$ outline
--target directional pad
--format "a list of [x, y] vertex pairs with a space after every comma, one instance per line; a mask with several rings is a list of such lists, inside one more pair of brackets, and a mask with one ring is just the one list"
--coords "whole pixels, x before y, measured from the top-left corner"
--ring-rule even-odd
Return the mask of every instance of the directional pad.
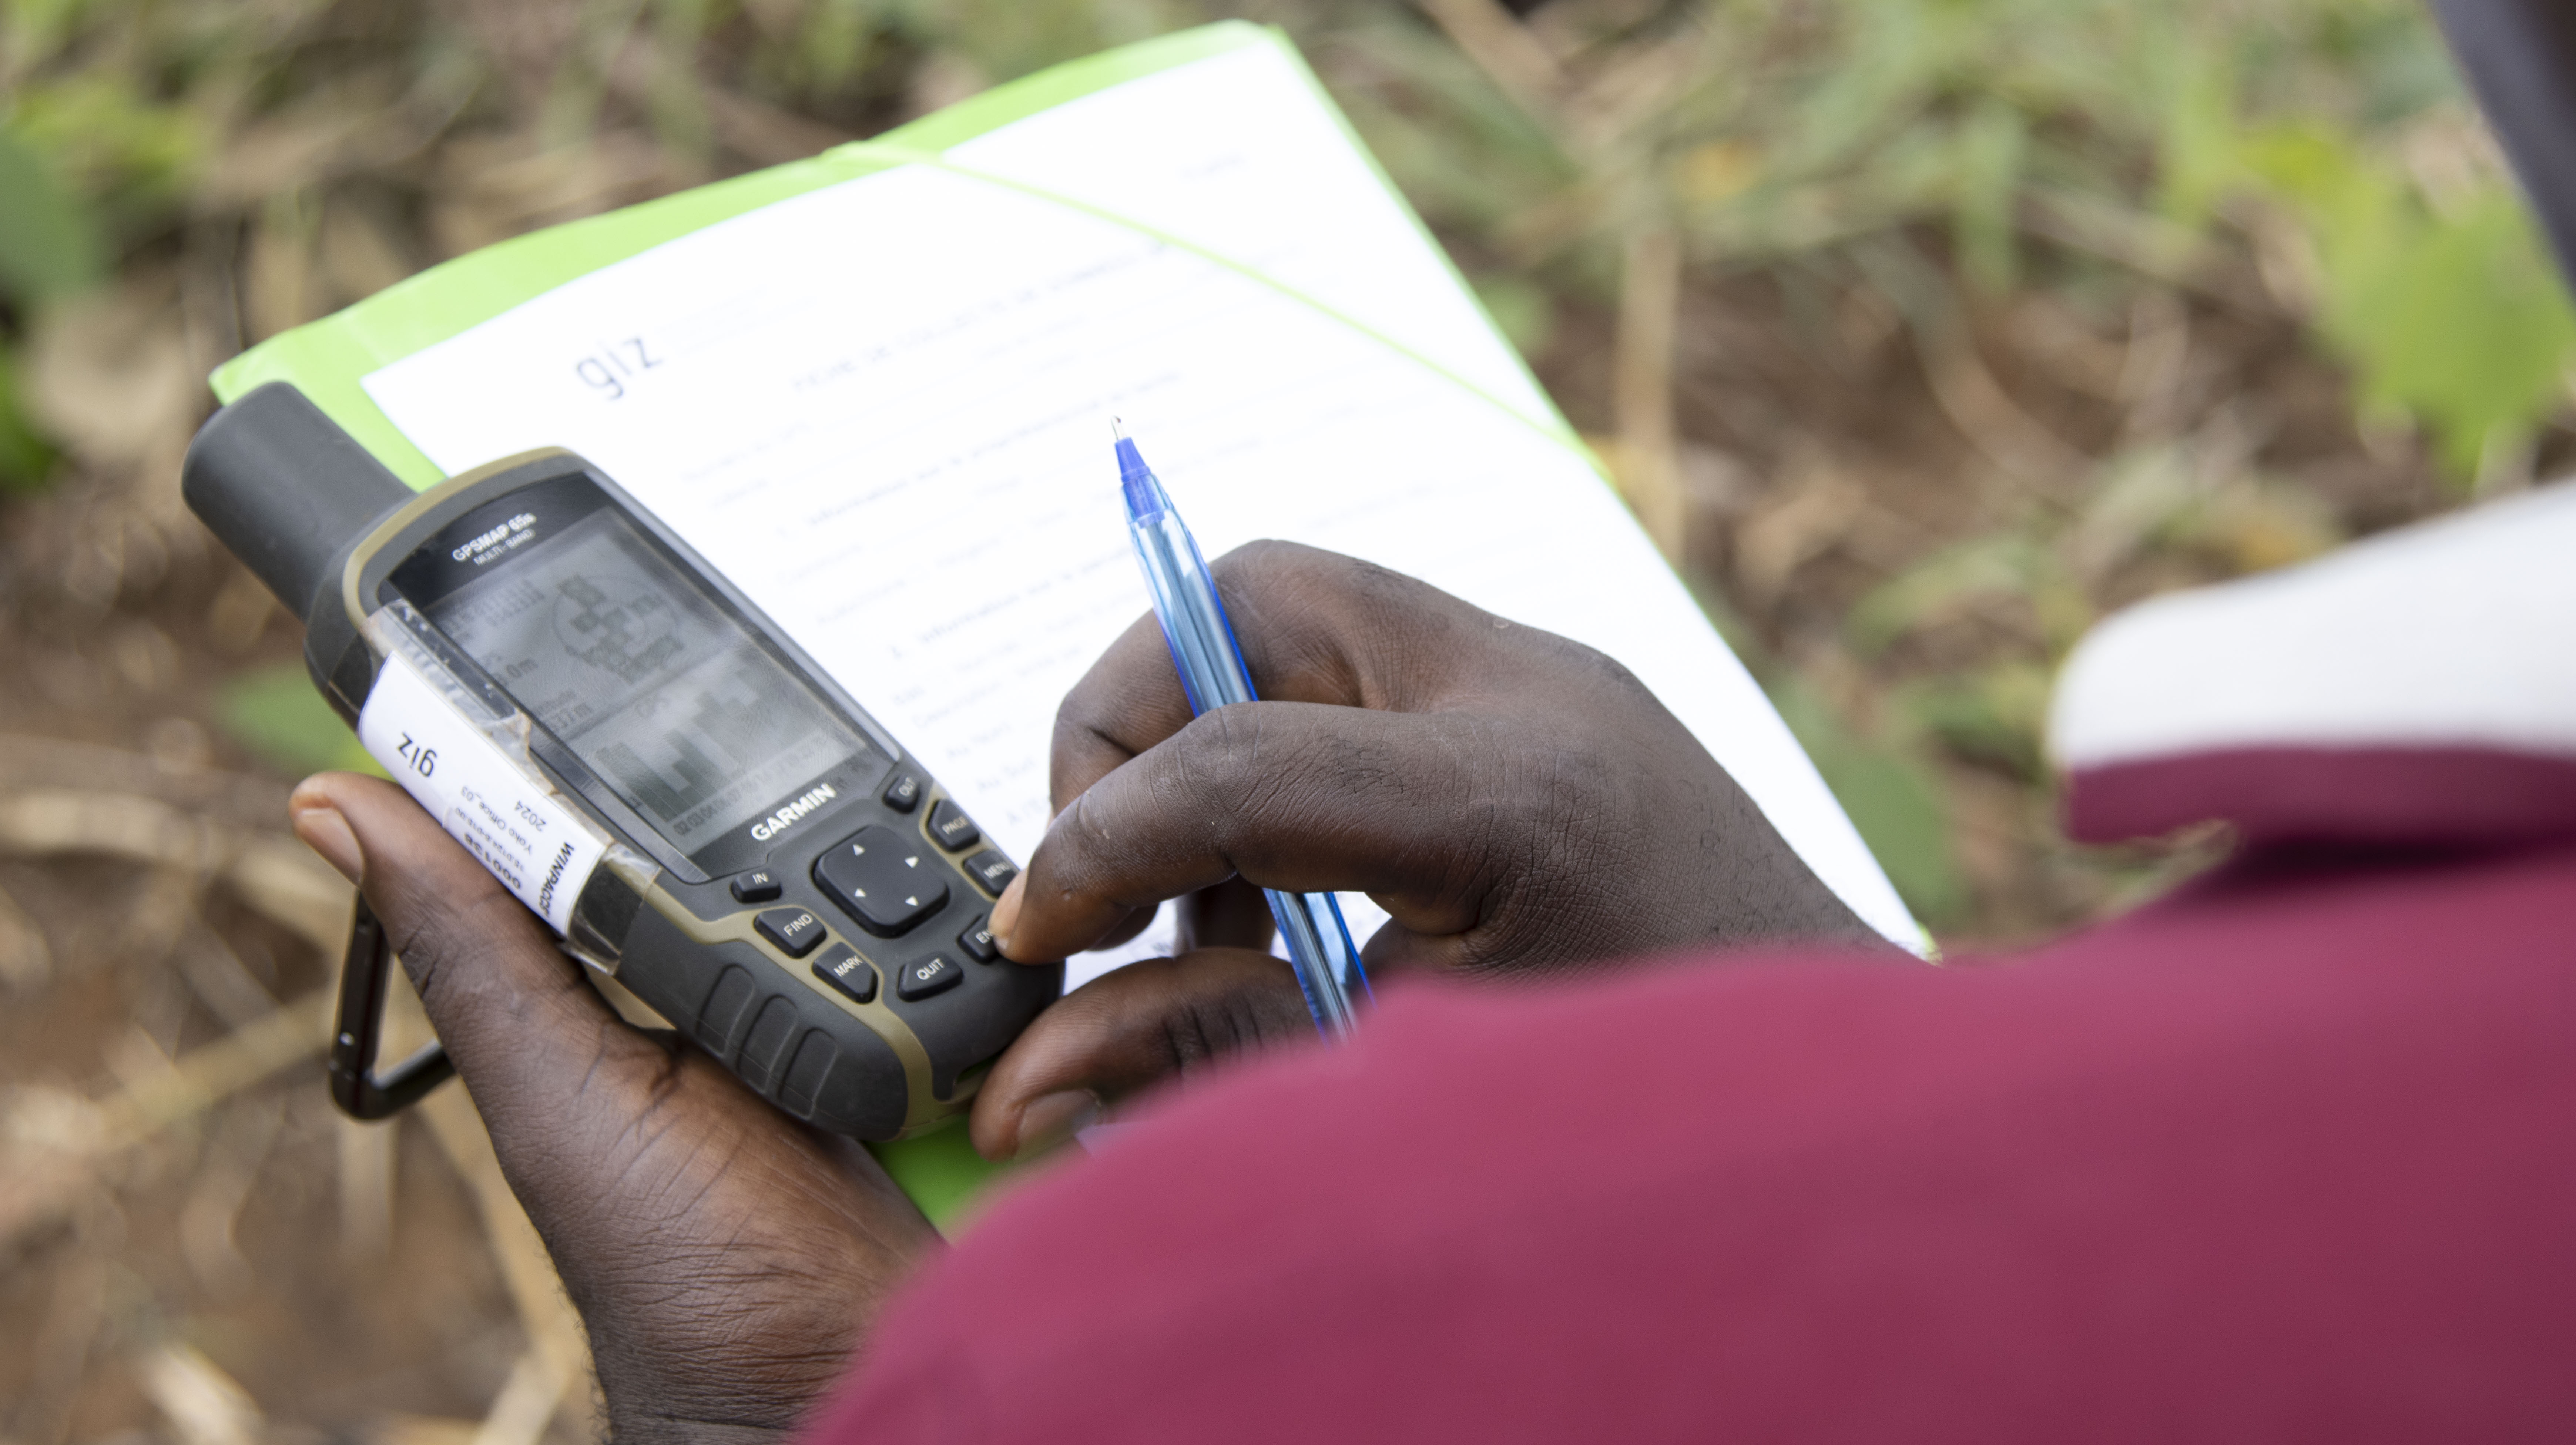
[[892, 938], [901, 935], [939, 911], [949, 898], [942, 858], [917, 836], [909, 839], [887, 827], [871, 826], [832, 846], [816, 863], [813, 876], [826, 893], [873, 935]]

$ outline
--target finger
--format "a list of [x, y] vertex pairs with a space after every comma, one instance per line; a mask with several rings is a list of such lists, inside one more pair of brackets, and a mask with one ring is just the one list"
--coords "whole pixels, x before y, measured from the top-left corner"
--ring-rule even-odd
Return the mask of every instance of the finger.
[[[369, 903], [382, 921], [442, 1043], [487, 1115], [495, 1102], [564, 1098], [595, 1063], [604, 1040], [629, 1039], [637, 1048], [659, 1053], [659, 1047], [625, 1029], [535, 917], [407, 795], [390, 782], [346, 773], [325, 773], [306, 780], [289, 799], [296, 830], [345, 871], [355, 862]], [[345, 844], [354, 844], [357, 858], [332, 857]]]
[[1175, 954], [1205, 948], [1241, 948], [1265, 953], [1276, 926], [1266, 898], [1259, 888], [1237, 877], [1176, 900]]
[[[1392, 710], [1427, 710], [1446, 694], [1451, 680], [1490, 653], [1501, 620], [1413, 578], [1339, 554], [1283, 542], [1261, 541], [1229, 551], [1210, 567], [1259, 696], [1266, 700], [1311, 702]], [[1060, 810], [1113, 769], [1180, 731], [1192, 719], [1159, 625], [1150, 613], [1128, 627], [1068, 694], [1057, 714], [1050, 771], [1052, 802]]]
[[1467, 713], [1405, 714], [1297, 703], [1261, 702], [1219, 708], [1100, 780], [1057, 817], [1028, 864], [1021, 900], [1002, 945], [1014, 959], [1057, 958], [1085, 948], [1134, 910], [1240, 876], [1253, 885], [1290, 891], [1366, 891], [1413, 933], [1460, 932], [1481, 918], [1486, 879], [1525, 876], [1535, 851], [1562, 844], [1531, 809], [1550, 800], [1550, 778], [1578, 776], [1588, 764], [1551, 744], [1492, 736], [1499, 723]]
[[1158, 913], [1158, 907], [1148, 906], [1134, 910], [1118, 921], [1090, 946], [1095, 949], [1113, 948], [1127, 943], [1146, 932], [1154, 923]]
[[[1176, 901], [1172, 949], [1177, 953], [1205, 947], [1232, 947], [1266, 951], [1276, 926], [1261, 890], [1238, 879], [1190, 894]], [[1054, 959], [1037, 960], [1007, 953], [1026, 886], [1025, 875], [1015, 878], [997, 901], [987, 925], [1012, 962], [1055, 963]], [[1158, 905], [1129, 910], [1088, 947], [1094, 950], [1118, 947], [1144, 933], [1158, 917]]]
[[1050, 774], [1051, 808], [1059, 812], [1101, 776], [1188, 724], [1193, 717], [1159, 624], [1150, 612], [1128, 626], [1060, 703], [1051, 740]]
[[978, 1095], [970, 1120], [970, 1139], [987, 1158], [1006, 1159], [1058, 1140], [1097, 1120], [1108, 1105], [1146, 1086], [1245, 1051], [1316, 1037], [1315, 1027], [1285, 961], [1248, 950], [1219, 948], [1130, 964], [1082, 987], [1044, 1011], [998, 1060]]

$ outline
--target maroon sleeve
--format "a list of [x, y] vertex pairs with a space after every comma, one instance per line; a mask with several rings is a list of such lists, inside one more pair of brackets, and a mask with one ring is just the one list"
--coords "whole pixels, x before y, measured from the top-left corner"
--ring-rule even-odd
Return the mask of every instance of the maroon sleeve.
[[2497, 860], [2329, 870], [2241, 867], [2175, 901], [2029, 959], [1934, 969], [1816, 960], [1681, 963], [1514, 992], [1424, 988], [1390, 1001], [1351, 1049], [1274, 1058], [1165, 1104], [1142, 1126], [1008, 1198], [891, 1310], [862, 1373], [816, 1423], [811, 1441], [1856, 1440], [1907, 1441], [2569, 1439], [2576, 1422], [2576, 849]]

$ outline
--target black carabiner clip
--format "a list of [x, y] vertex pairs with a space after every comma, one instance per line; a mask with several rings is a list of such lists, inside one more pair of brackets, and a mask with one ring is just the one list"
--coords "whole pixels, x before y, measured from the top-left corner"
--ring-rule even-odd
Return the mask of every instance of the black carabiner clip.
[[385, 930], [362, 895], [356, 898], [342, 977], [337, 1020], [328, 1063], [331, 1093], [339, 1107], [353, 1118], [369, 1121], [386, 1119], [412, 1105], [456, 1072], [440, 1044], [432, 1042], [383, 1076], [373, 1072], [382, 1033], [382, 1014], [388, 990], [392, 950]]

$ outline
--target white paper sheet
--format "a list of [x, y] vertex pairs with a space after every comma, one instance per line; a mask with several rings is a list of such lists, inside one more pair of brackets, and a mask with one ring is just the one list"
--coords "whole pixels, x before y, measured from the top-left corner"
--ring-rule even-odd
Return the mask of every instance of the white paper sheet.
[[[1373, 559], [1519, 621], [1589, 642], [1632, 668], [1725, 764], [1812, 867], [1874, 927], [1911, 947], [1919, 932], [1786, 727], [1621, 506], [1568, 441], [1521, 365], [1283, 55], [1253, 47], [1131, 81], [990, 133], [948, 153], [958, 172], [911, 166], [767, 206], [584, 277], [366, 378], [366, 389], [403, 433], [451, 474], [535, 446], [568, 446], [601, 466], [687, 537], [921, 758], [1004, 848], [1026, 858], [1048, 822], [1047, 749], [1057, 701], [1147, 602], [1124, 535], [1106, 419], [1123, 416], [1211, 556], [1258, 536], [1288, 538]], [[996, 176], [1134, 219], [1126, 225], [994, 180]], [[1258, 271], [1260, 280], [1196, 254], [1196, 246]]]

